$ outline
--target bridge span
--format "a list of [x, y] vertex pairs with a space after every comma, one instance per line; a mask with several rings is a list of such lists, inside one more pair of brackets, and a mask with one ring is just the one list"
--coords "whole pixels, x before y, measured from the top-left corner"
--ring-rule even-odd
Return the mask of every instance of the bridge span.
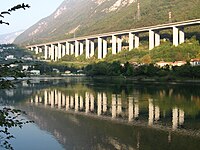
[[[102, 59], [105, 58], [108, 52], [108, 48], [112, 48], [112, 55], [116, 54], [122, 51], [123, 40], [124, 36], [128, 42], [129, 51], [140, 46], [140, 33], [149, 33], [149, 50], [151, 50], [155, 47], [159, 46], [161, 38], [160, 35], [160, 31], [170, 29], [173, 31], [173, 45], [176, 46], [185, 42], [185, 35], [184, 28], [190, 26], [200, 25], [200, 19], [196, 19], [194, 20], [190, 20], [172, 23], [158, 25], [138, 28], [106, 33], [93, 35], [74, 38], [40, 44], [32, 45], [27, 46], [28, 49], [35, 52], [37, 54], [41, 52], [44, 56], [44, 59], [47, 60], [49, 59], [53, 61], [57, 61], [66, 55], [75, 55], [75, 58], [85, 53], [86, 59], [93, 57], [95, 53], [95, 48], [98, 52], [98, 59]], [[111, 47], [108, 46], [111, 45]]]

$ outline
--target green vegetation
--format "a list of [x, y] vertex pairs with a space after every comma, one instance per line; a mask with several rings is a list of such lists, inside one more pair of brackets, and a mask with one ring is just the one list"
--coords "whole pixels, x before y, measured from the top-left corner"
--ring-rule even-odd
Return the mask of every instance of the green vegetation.
[[[117, 0], [110, 0], [106, 1], [100, 5], [94, 4], [94, 1], [88, 1], [86, 4], [85, 1], [71, 1], [73, 2], [64, 1], [60, 7], [66, 6], [66, 8], [70, 7], [71, 8], [64, 11], [55, 19], [53, 14], [48, 17], [43, 19], [38, 23], [33, 26], [27, 30], [16, 39], [15, 43], [27, 45], [28, 43], [32, 44], [48, 42], [70, 38], [74, 37], [74, 35], [78, 37], [82, 36], [121, 30], [147, 26], [180, 21], [195, 19], [199, 18], [200, 14], [200, 10], [199, 8], [200, 4], [200, 0], [194, 0], [190, 1], [186, 0], [157, 0], [156, 2], [153, 0], [140, 0], [140, 8], [141, 16], [139, 21], [137, 18], [137, 2], [133, 3], [124, 7], [121, 7], [115, 11], [108, 12], [108, 10]], [[49, 26], [42, 27], [42, 31], [32, 36], [27, 36], [38, 28], [38, 24], [41, 24], [41, 22], [46, 22]], [[190, 31], [194, 33], [199, 31], [199, 27], [190, 28], [186, 28], [186, 32]], [[169, 19], [169, 12], [173, 13], [171, 21]], [[200, 39], [199, 34], [196, 39]], [[73, 32], [77, 28], [74, 34]]]
[[[130, 51], [125, 49], [124, 49], [120, 52], [114, 55], [111, 54], [111, 49], [108, 49], [108, 53], [105, 59], [99, 60], [97, 59], [97, 55], [96, 53], [92, 58], [88, 59], [85, 58], [85, 54], [78, 57], [74, 57], [74, 55], [67, 55], [57, 62], [52, 62], [52, 64], [61, 65], [65, 65], [69, 67], [80, 68], [78, 69], [85, 67], [90, 64], [96, 64], [102, 62], [112, 63], [115, 62], [119, 62], [122, 64], [128, 62], [131, 64], [137, 63], [144, 64], [157, 63], [155, 62], [164, 61], [170, 62], [179, 61], [189, 61], [194, 58], [200, 58], [200, 47], [198, 39], [197, 41], [194, 37], [190, 39], [185, 40], [187, 41], [186, 42], [176, 47], [172, 45], [173, 44], [169, 41], [162, 41], [161, 46], [157, 47], [150, 51], [148, 50], [147, 43], [142, 43], [140, 47], [138, 49], [134, 49]], [[95, 53], [98, 51], [96, 49]]]

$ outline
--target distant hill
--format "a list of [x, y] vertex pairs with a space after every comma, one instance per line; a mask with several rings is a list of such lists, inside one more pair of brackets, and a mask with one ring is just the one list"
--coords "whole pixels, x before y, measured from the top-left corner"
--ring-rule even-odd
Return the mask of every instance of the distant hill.
[[25, 31], [23, 30], [21, 30], [19, 31], [6, 34], [4, 34], [0, 35], [0, 44], [9, 44], [13, 43], [13, 42], [16, 38], [18, 36]]
[[99, 33], [114, 31], [133, 28], [158, 24], [165, 23], [169, 23], [169, 12], [173, 13], [172, 14], [172, 22], [200, 18], [200, 0], [140, 0], [140, 12], [138, 15], [138, 5], [137, 0], [65, 0], [58, 8], [54, 13], [47, 17], [41, 20], [23, 33], [15, 40], [15, 44], [32, 44], [45, 42], [69, 38], [74, 36], [79, 37], [77, 36], [89, 35]]

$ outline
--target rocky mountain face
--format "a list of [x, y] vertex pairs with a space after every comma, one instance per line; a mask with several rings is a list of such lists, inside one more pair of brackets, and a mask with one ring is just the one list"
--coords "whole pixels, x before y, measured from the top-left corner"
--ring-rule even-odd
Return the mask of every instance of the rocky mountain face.
[[7, 34], [4, 34], [0, 35], [0, 44], [9, 44], [13, 43], [13, 42], [16, 38], [18, 36], [25, 31], [23, 30], [21, 30], [19, 31]]
[[[28, 29], [14, 40], [16, 44], [21, 44], [25, 45], [30, 44], [40, 43], [68, 38], [94, 34], [100, 33], [120, 30], [157, 24], [161, 23], [165, 23], [169, 22], [169, 12], [173, 13], [172, 14], [172, 21], [180, 21], [190, 19], [194, 19], [199, 18], [200, 14], [200, 1], [198, 0], [187, 1], [187, 0], [146, 0], [64, 0], [63, 2], [55, 12], [49, 16], [41, 20], [37, 23]], [[137, 3], [140, 2], [140, 5]]]

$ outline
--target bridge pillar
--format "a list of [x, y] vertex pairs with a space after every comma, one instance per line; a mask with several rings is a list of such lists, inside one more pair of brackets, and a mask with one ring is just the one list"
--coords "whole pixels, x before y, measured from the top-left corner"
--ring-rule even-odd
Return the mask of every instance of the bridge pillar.
[[70, 107], [70, 97], [68, 96], [67, 95], [65, 100], [66, 100], [65, 104], [66, 102], [66, 111], [68, 111]]
[[131, 51], [134, 47], [134, 42], [133, 44], [134, 36], [130, 31], [129, 36], [129, 51]]
[[34, 51], [34, 47], [31, 47], [31, 51]]
[[75, 54], [74, 53], [74, 44], [71, 43], [71, 47], [70, 45], [71, 51], [71, 55]]
[[84, 46], [82, 42], [80, 42], [80, 55], [84, 54], [83, 53]]
[[41, 47], [37, 48], [39, 49], [39, 53], [41, 53], [43, 51]]
[[69, 55], [70, 53], [70, 46], [69, 42], [66, 42], [66, 54]]
[[174, 46], [178, 46], [179, 42], [179, 37], [178, 32], [179, 34], [178, 28], [174, 26], [173, 29], [173, 44]]
[[135, 33], [135, 48], [139, 48], [139, 43], [140, 41], [139, 37], [139, 33]]
[[118, 48], [117, 51], [118, 53], [121, 52], [122, 48], [122, 39], [123, 38], [119, 37], [117, 39]]
[[63, 52], [61, 43], [58, 43], [58, 51], [57, 49], [58, 53], [58, 60], [62, 58], [62, 50]]
[[45, 45], [45, 48], [44, 57], [46, 61], [48, 58], [48, 47], [49, 46]]
[[129, 97], [128, 100], [129, 98], [129, 102], [128, 113], [128, 121], [132, 121], [133, 119], [133, 97]]
[[156, 31], [155, 34], [155, 45], [156, 47], [160, 45], [160, 36], [159, 31]]
[[91, 50], [90, 53], [90, 57], [93, 57], [95, 52], [95, 48], [94, 41], [90, 41], [91, 46], [90, 44], [91, 48], [90, 46]]
[[102, 38], [98, 37], [98, 59], [102, 59]]
[[79, 42], [77, 41], [75, 41], [75, 57], [78, 57], [79, 55]]
[[90, 58], [90, 42], [87, 38], [86, 41], [86, 59]]
[[106, 112], [107, 110], [107, 100], [106, 93], [103, 93], [103, 112]]
[[55, 61], [59, 60], [58, 59], [58, 45], [55, 45]]
[[54, 60], [54, 53], [55, 49], [54, 51], [54, 46], [55, 45], [51, 44], [51, 60], [55, 61]]
[[78, 94], [75, 94], [75, 112], [78, 112], [79, 108], [79, 98]]
[[39, 49], [36, 45], [35, 52], [35, 54], [38, 54], [39, 53]]
[[112, 118], [116, 118], [117, 112], [116, 108], [117, 102], [116, 95], [114, 94], [112, 94]]
[[62, 52], [61, 56], [64, 57], [66, 54], [66, 44], [64, 42], [62, 45]]
[[180, 27], [182, 28], [179, 28], [179, 44], [180, 44], [184, 43], [185, 39], [184, 27]]
[[153, 49], [155, 45], [154, 40], [155, 36], [154, 31], [150, 30], [149, 31], [149, 50], [152, 50]]
[[154, 107], [151, 99], [149, 99], [149, 112], [148, 125], [151, 126], [153, 125], [154, 117]]
[[116, 47], [117, 49], [117, 37], [114, 35], [112, 35], [112, 54], [116, 54], [117, 52]]
[[85, 113], [88, 113], [89, 111], [89, 105], [90, 107], [89, 101], [90, 103], [89, 93], [87, 91], [85, 94]]
[[107, 40], [105, 39], [103, 39], [103, 58], [105, 58], [107, 54], [107, 50], [108, 52], [107, 47]]
[[100, 116], [102, 112], [102, 94], [100, 93], [98, 93], [97, 98], [98, 104], [97, 105], [98, 109], [97, 107], [97, 112], [98, 116]]

